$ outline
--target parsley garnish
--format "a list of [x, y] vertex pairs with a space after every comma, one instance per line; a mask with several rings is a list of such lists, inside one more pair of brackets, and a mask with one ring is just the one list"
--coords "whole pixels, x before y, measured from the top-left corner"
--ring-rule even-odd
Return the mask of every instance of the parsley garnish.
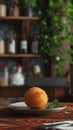
[[54, 108], [58, 108], [60, 105], [60, 101], [59, 103], [58, 99], [54, 99], [52, 102], [52, 103], [49, 104], [47, 108], [51, 108], [49, 109]]

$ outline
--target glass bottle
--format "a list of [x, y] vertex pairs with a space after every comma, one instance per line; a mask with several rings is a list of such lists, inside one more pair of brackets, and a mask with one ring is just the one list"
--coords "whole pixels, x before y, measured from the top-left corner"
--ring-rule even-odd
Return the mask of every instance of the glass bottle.
[[2, 83], [5, 82], [3, 80], [4, 74], [4, 70], [1, 64], [0, 65], [0, 84], [2, 87]]
[[35, 32], [32, 36], [31, 47], [31, 53], [36, 54], [40, 53], [39, 52], [39, 44], [38, 39], [36, 34]]
[[0, 82], [3, 87], [8, 87], [9, 83], [9, 74], [8, 69], [6, 65], [7, 64], [1, 64], [0, 67]]
[[20, 52], [23, 53], [27, 53], [28, 48], [28, 44], [25, 33], [22, 37], [22, 39], [20, 43]]
[[4, 65], [4, 86], [7, 86], [8, 88], [9, 82], [9, 74], [8, 69], [6, 65]]
[[15, 0], [12, 2], [10, 2], [9, 13], [10, 16], [19, 16], [20, 15], [20, 11], [18, 5], [18, 4]]
[[13, 69], [11, 76], [10, 83], [12, 87], [17, 86], [24, 86], [25, 84], [25, 75], [23, 74], [22, 67], [20, 64], [17, 64]]
[[14, 7], [13, 12], [13, 16], [19, 16], [20, 15], [20, 11], [18, 5], [16, 1], [14, 1]]
[[9, 83], [11, 87], [15, 86], [15, 80], [13, 80], [13, 76], [17, 73], [17, 67], [14, 65], [11, 69], [9, 75]]
[[5, 45], [4, 36], [4, 32], [2, 31], [0, 31], [0, 54], [5, 54]]
[[8, 47], [7, 51], [8, 53], [15, 54], [16, 52], [16, 35], [14, 31], [15, 30], [11, 30], [11, 31], [8, 37], [8, 45], [7, 49]]

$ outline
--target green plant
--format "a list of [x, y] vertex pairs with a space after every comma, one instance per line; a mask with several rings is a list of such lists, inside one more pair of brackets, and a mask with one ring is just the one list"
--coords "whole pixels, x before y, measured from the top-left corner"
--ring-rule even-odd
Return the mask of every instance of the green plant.
[[62, 65], [65, 59], [68, 59], [70, 63], [72, 63], [73, 65], [73, 57], [72, 59], [73, 54], [73, 50], [70, 48], [67, 50], [66, 51], [67, 54], [65, 58], [63, 55], [63, 51], [65, 51], [61, 49], [63, 49], [62, 47], [65, 43], [65, 46], [69, 45], [72, 46], [73, 44], [73, 36], [72, 32], [73, 24], [73, 5], [72, 0], [56, 0], [58, 1], [52, 0], [46, 0], [48, 1], [43, 0], [43, 3], [42, 0], [39, 0], [38, 3], [39, 7], [38, 11], [39, 9], [38, 18], [39, 16], [40, 29], [41, 27], [40, 32], [40, 41], [41, 49], [41, 53], [45, 54], [45, 57], [44, 62], [47, 63], [48, 61], [48, 57], [51, 56], [49, 57], [54, 57], [55, 59], [56, 64], [56, 68], [58, 72], [58, 75], [63, 76], [63, 67]]
[[20, 2], [22, 6], [28, 6], [35, 7], [36, 5], [36, 0], [19, 0], [19, 2]]

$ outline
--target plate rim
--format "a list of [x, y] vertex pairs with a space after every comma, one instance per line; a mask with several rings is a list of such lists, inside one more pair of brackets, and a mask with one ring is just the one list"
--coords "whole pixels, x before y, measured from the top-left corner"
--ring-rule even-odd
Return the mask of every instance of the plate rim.
[[[8, 105], [8, 108], [15, 109], [15, 110], [20, 110], [20, 111], [52, 111], [53, 112], [61, 111], [67, 108], [67, 106], [66, 105], [62, 105], [59, 107], [58, 108], [43, 108], [43, 109], [32, 109], [28, 107], [25, 102], [15, 102], [15, 103], [11, 103]], [[24, 108], [24, 107], [14, 106], [16, 104], [24, 103], [25, 104], [25, 107], [26, 109], [21, 109]], [[28, 109], [27, 109], [28, 108]]]

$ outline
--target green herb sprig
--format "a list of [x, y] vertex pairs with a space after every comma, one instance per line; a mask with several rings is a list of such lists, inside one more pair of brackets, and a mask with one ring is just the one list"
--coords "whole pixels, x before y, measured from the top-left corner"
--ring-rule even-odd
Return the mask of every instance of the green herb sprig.
[[58, 108], [60, 105], [60, 101], [59, 103], [58, 99], [54, 99], [52, 102], [52, 103], [49, 104], [47, 108], [50, 109], [54, 108]]

